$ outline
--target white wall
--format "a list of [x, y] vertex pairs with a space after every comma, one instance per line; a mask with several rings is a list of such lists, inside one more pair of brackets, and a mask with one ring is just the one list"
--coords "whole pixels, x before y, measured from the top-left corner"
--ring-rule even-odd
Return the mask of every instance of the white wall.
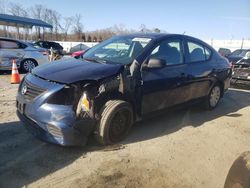
[[[242, 48], [248, 49], [250, 49], [250, 40], [243, 40], [245, 41], [239, 40], [204, 40], [204, 41], [212, 46], [217, 50], [220, 48], [227, 48], [231, 50], [231, 51]], [[70, 48], [78, 44], [82, 43], [90, 47], [92, 47], [98, 43], [96, 42], [71, 42], [55, 41], [61, 44], [66, 52], [69, 52]], [[242, 43], [243, 43], [243, 47], [242, 47]]]
[[204, 41], [212, 46], [217, 50], [220, 48], [227, 48], [231, 50], [232, 51], [237, 49], [241, 49], [241, 47], [245, 49], [250, 49], [250, 40], [242, 40], [244, 41], [240, 40], [204, 40]]
[[64, 50], [64, 51], [69, 52], [70, 48], [75, 46], [81, 43], [89, 47], [92, 47], [98, 43], [96, 42], [70, 42], [58, 41], [54, 41], [57, 42], [61, 45], [63, 46]]

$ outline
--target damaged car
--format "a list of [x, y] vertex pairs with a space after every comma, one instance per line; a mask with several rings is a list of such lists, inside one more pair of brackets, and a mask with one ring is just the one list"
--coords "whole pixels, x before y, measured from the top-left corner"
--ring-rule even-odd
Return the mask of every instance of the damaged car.
[[234, 64], [233, 69], [232, 78], [231, 82], [233, 83], [237, 83], [238, 81], [242, 83], [246, 83], [250, 84], [250, 52], [248, 52], [245, 56], [245, 57], [240, 60], [236, 63]]
[[16, 100], [17, 114], [27, 129], [37, 137], [45, 141], [65, 146], [76, 145], [84, 145], [89, 135], [94, 135], [99, 143], [104, 145], [117, 143], [127, 136], [132, 125], [146, 116], [159, 111], [188, 103], [202, 101], [207, 109], [214, 109], [229, 86], [232, 73], [230, 63], [210, 46], [199, 39], [183, 35], [154, 33], [156, 34], [133, 34], [113, 37], [96, 45], [85, 53], [82, 60], [73, 59], [63, 60], [59, 63], [53, 63], [35, 68], [32, 72], [24, 77], [19, 87]]

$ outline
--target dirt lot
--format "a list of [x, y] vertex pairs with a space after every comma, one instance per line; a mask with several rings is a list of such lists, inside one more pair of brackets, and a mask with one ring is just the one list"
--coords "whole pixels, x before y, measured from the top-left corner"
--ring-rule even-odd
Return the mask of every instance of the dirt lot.
[[156, 118], [139, 123], [133, 127], [130, 135], [124, 142], [118, 145], [107, 147], [101, 147], [91, 140], [87, 147], [64, 148], [41, 142], [29, 134], [21, 125], [15, 113], [15, 96], [18, 85], [9, 85], [10, 75], [0, 75], [0, 187], [125, 187], [174, 187], [219, 188], [223, 187], [226, 176], [232, 163], [242, 152], [250, 150], [250, 92], [245, 90], [231, 89], [227, 92], [218, 107], [213, 111], [205, 111], [198, 107], [193, 107], [169, 113]]

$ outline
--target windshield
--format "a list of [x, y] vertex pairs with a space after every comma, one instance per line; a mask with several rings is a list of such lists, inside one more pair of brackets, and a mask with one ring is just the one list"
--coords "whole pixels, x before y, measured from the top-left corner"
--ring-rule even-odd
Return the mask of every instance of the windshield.
[[101, 62], [107, 63], [126, 64], [130, 64], [143, 50], [151, 40], [150, 38], [145, 38], [126, 36], [117, 36], [109, 39], [95, 46], [90, 49], [84, 54], [83, 58], [89, 60], [94, 60], [96, 61], [101, 60]]

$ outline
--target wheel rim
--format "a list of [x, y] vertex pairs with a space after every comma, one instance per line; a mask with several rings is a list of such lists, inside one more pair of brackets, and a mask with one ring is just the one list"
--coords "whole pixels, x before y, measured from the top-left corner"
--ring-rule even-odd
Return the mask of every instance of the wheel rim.
[[112, 119], [110, 124], [109, 135], [110, 139], [112, 142], [116, 142], [122, 140], [124, 136], [126, 136], [127, 133], [129, 128], [129, 125], [131, 121], [131, 115], [129, 111], [125, 109], [116, 113]]
[[24, 60], [23, 66], [25, 70], [29, 72], [35, 67], [35, 63], [31, 60], [26, 60], [25, 62]]
[[220, 98], [220, 91], [221, 93], [219, 86], [215, 86], [212, 90], [210, 96], [210, 105], [211, 107], [215, 107], [217, 104]]

